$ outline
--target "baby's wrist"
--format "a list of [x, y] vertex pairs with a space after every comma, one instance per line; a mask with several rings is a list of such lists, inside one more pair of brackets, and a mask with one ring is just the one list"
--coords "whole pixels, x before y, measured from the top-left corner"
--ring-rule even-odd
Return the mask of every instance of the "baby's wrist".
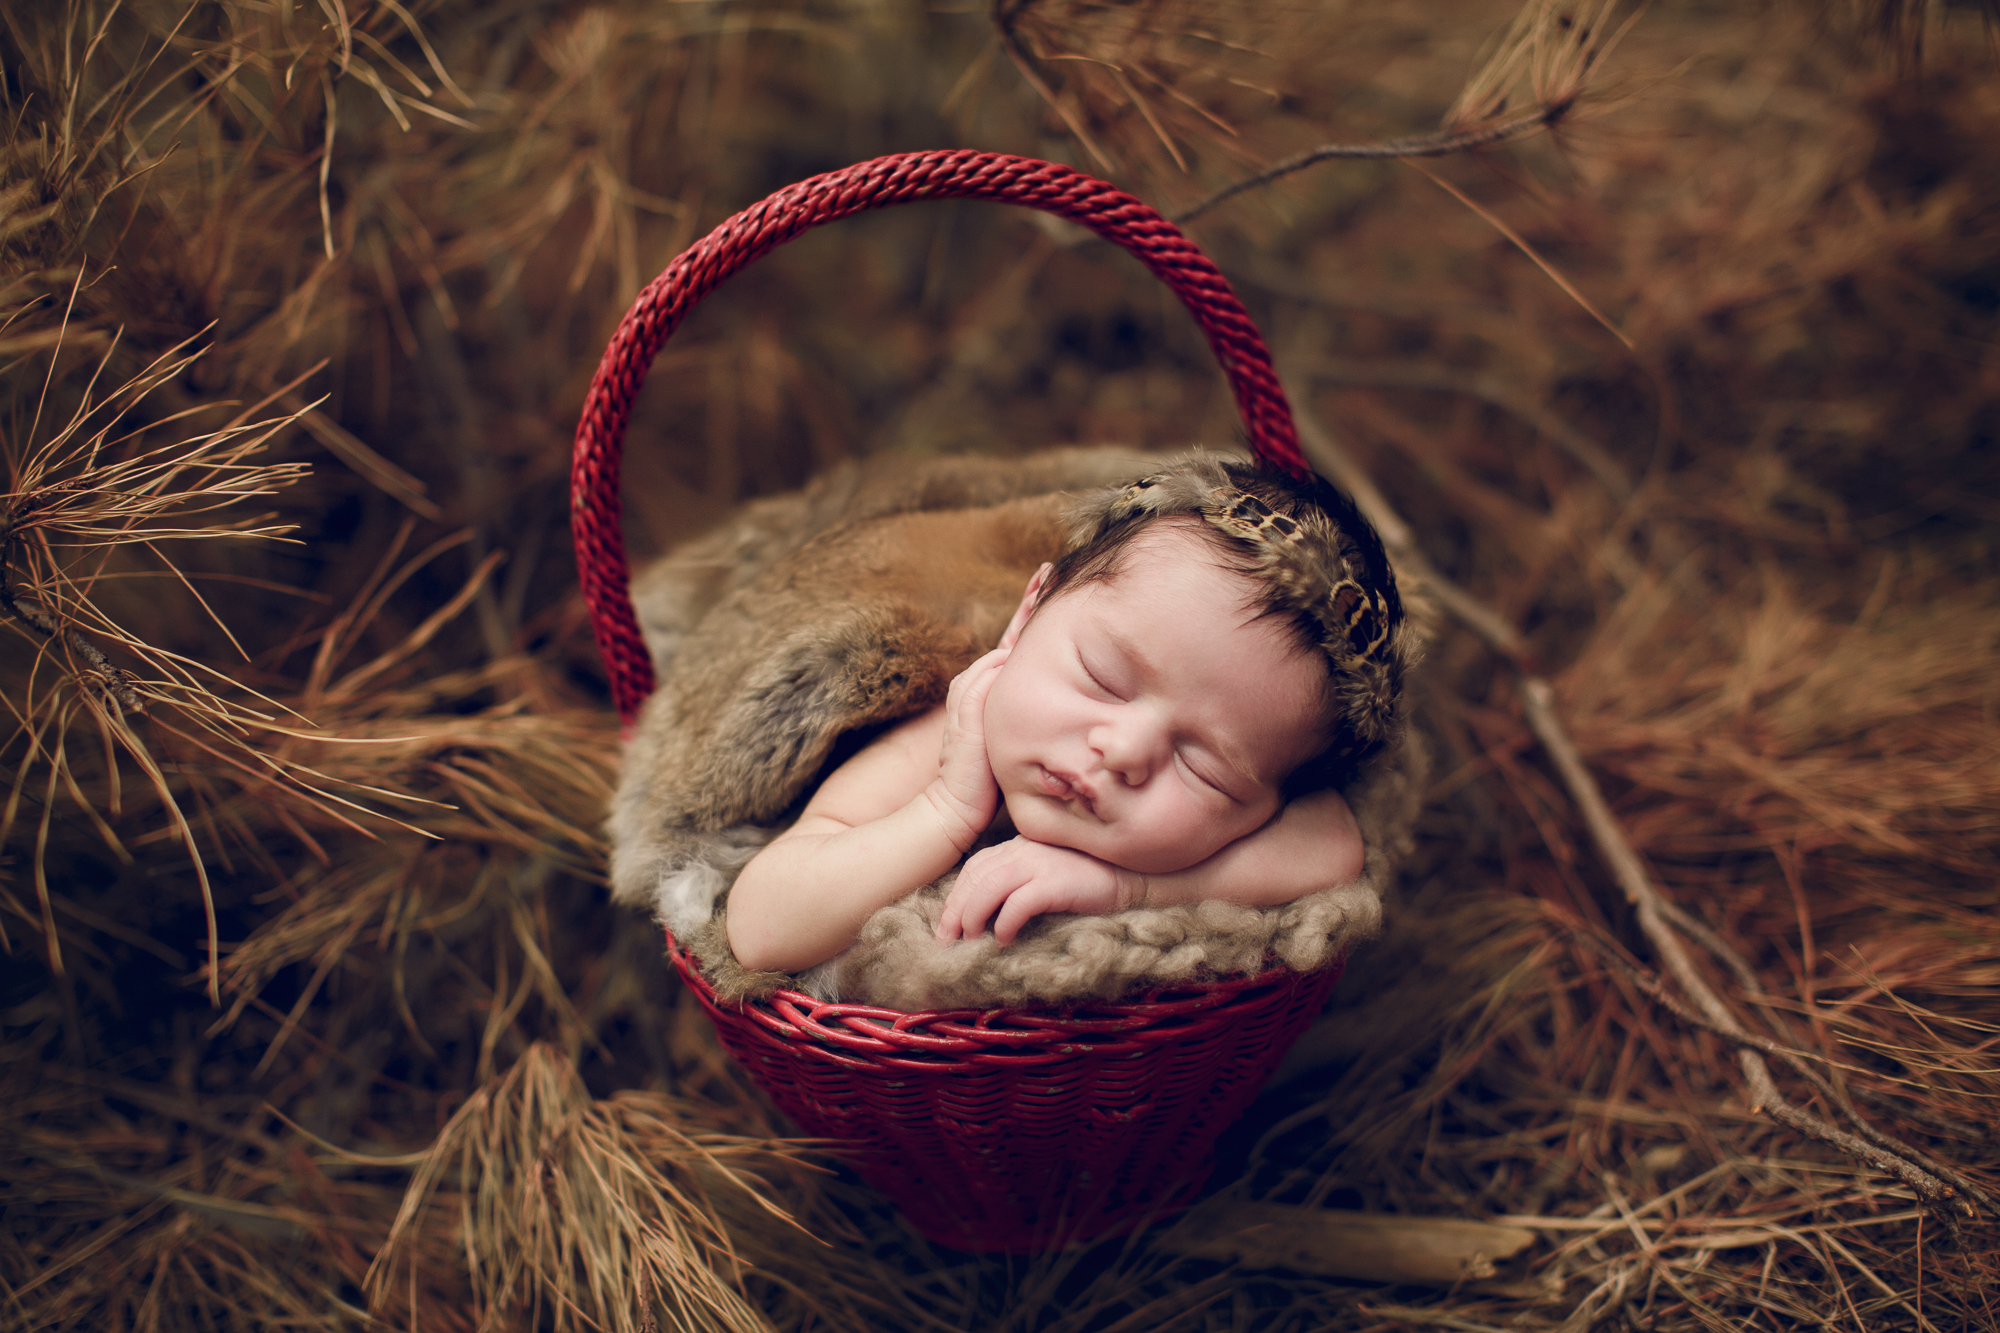
[[1142, 873], [1115, 866], [1111, 866], [1116, 882], [1115, 899], [1115, 910], [1124, 910], [1128, 908], [1142, 907], [1146, 905], [1150, 887], [1148, 877]]
[[933, 813], [938, 828], [961, 856], [968, 852], [991, 822], [994, 811], [991, 801], [982, 809], [952, 791], [949, 784], [940, 777], [929, 784], [922, 794], [922, 799]]

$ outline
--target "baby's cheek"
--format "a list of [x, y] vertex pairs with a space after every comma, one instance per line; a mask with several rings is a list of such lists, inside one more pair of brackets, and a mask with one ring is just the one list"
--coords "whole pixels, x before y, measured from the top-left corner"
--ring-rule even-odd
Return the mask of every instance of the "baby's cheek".
[[1197, 801], [1163, 801], [1144, 821], [1135, 821], [1122, 830], [1125, 835], [1117, 852], [1102, 857], [1116, 865], [1145, 874], [1170, 874], [1199, 864], [1237, 836], [1221, 821], [1220, 812], [1202, 807]]
[[1091, 849], [1079, 845], [1074, 839], [1081, 828], [1077, 821], [1063, 818], [1050, 812], [1044, 804], [1026, 794], [1002, 789], [1002, 803], [1015, 830], [1022, 836], [1047, 845], [1086, 851]]
[[1017, 829], [1025, 834], [1033, 821], [1026, 808], [1027, 802], [1016, 793], [1008, 790], [1003, 786], [1001, 792], [1002, 799], [1001, 803], [1009, 819]]
[[1217, 802], [1189, 801], [1190, 808], [1181, 813], [1179, 827], [1185, 831], [1181, 854], [1186, 858], [1182, 869], [1201, 863], [1231, 844], [1263, 827], [1277, 812], [1279, 804], [1275, 798], [1253, 804], [1241, 804], [1224, 800]]

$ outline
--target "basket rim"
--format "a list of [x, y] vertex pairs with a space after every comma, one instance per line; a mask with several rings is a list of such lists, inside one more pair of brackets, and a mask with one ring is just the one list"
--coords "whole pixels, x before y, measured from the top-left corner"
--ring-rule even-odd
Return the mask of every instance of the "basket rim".
[[993, 1064], [1020, 1065], [1046, 1062], [1086, 1052], [1096, 1055], [1137, 1054], [1233, 1018], [1237, 1009], [1269, 1002], [1345, 965], [1346, 949], [1336, 951], [1325, 966], [1303, 973], [1278, 961], [1256, 973], [1153, 988], [1122, 999], [939, 1010], [908, 1011], [867, 1004], [823, 1000], [789, 987], [761, 997], [727, 1000], [718, 996], [692, 949], [663, 927], [669, 959], [705, 1008], [746, 1018], [769, 1040], [811, 1050], [840, 1064], [886, 1064], [928, 1071]]

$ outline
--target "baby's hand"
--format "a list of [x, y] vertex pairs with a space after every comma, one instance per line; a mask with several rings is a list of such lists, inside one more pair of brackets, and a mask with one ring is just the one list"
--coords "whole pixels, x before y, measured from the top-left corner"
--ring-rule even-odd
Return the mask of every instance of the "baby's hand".
[[984, 704], [1000, 669], [1009, 654], [1007, 648], [998, 648], [978, 659], [953, 680], [945, 706], [945, 727], [938, 776], [925, 790], [961, 853], [972, 844], [993, 819], [1000, 797], [987, 754], [983, 724]]
[[1049, 912], [1101, 914], [1119, 910], [1144, 899], [1145, 877], [1114, 866], [1080, 852], [1018, 837], [976, 853], [962, 868], [945, 905], [937, 933], [939, 939], [978, 938], [997, 908], [993, 931], [999, 944], [1008, 945], [1032, 917]]

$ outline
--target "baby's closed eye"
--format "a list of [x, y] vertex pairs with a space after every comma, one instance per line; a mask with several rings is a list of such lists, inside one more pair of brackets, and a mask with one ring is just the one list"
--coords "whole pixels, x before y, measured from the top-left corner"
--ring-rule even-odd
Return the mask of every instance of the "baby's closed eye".
[[1107, 681], [1104, 676], [1079, 650], [1077, 660], [1085, 678], [1094, 689], [1110, 700], [1122, 701], [1124, 696]]
[[1225, 774], [1219, 763], [1213, 757], [1199, 751], [1183, 747], [1175, 750], [1175, 760], [1178, 767], [1198, 786], [1227, 798], [1233, 803], [1242, 804], [1234, 789], [1235, 785]]

